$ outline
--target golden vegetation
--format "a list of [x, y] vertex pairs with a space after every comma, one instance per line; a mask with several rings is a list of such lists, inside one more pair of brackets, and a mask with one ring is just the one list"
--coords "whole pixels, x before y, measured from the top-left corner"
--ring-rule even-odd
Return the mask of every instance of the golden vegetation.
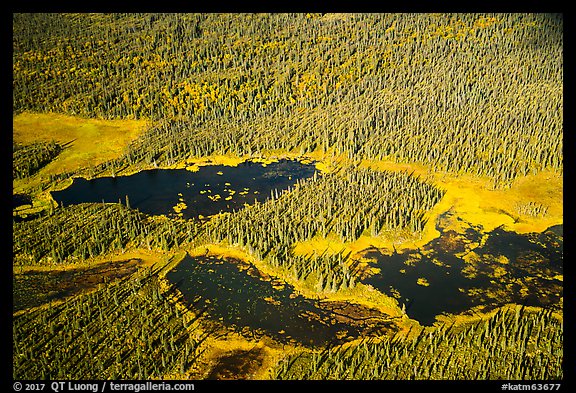
[[380, 341], [367, 339], [353, 346], [329, 348], [312, 351], [300, 351], [287, 357], [276, 365], [275, 371], [277, 379], [360, 379], [367, 380], [398, 379], [402, 380], [431, 379], [451, 380], [456, 379], [478, 380], [493, 379], [561, 379], [563, 374], [561, 365], [562, 359], [563, 333], [562, 320], [550, 311], [540, 310], [534, 311], [518, 306], [514, 309], [502, 308], [487, 318], [471, 323], [444, 325], [431, 329], [421, 329], [411, 338]]
[[74, 171], [81, 168], [90, 168], [119, 157], [123, 154], [125, 146], [139, 137], [146, 127], [146, 121], [124, 120], [107, 121], [94, 119], [86, 119], [60, 114], [21, 113], [13, 118], [13, 135], [14, 141], [24, 144], [30, 144], [36, 142], [47, 142], [54, 141], [64, 147], [57, 160], [47, 165], [40, 174], [45, 176]]
[[[285, 361], [274, 345], [263, 345], [265, 364], [252, 377], [291, 378], [522, 378], [561, 379], [562, 327], [549, 312], [502, 311], [473, 324], [453, 319], [454, 325], [422, 329], [402, 313], [396, 300], [356, 281], [371, 268], [359, 255], [367, 248], [417, 248], [437, 236], [436, 224], [442, 219], [445, 229], [463, 230], [462, 222], [475, 223], [486, 232], [500, 226], [519, 232], [539, 231], [563, 222], [563, 76], [562, 17], [544, 14], [185, 14], [13, 14], [13, 77], [14, 193], [33, 193], [33, 205], [18, 212], [45, 212], [30, 222], [14, 223], [14, 265], [24, 270], [79, 265], [116, 253], [171, 252], [185, 248], [252, 261], [263, 273], [283, 278], [307, 296], [367, 303], [403, 320], [397, 338], [308, 353], [292, 347]], [[24, 313], [14, 320], [14, 379], [69, 378], [80, 370], [86, 378], [136, 378], [203, 377], [220, 357], [254, 348], [255, 343], [238, 336], [229, 342], [209, 336], [198, 324], [188, 325], [194, 316], [177, 300], [166, 282], [158, 272], [139, 276], [136, 283], [125, 280], [61, 304]], [[313, 159], [324, 176], [297, 187], [291, 194], [278, 196], [237, 213], [221, 215], [199, 222], [153, 217], [116, 205], [82, 205], [54, 209], [48, 190], [69, 184], [71, 177], [125, 174], [148, 168], [184, 168], [194, 171], [211, 164], [237, 165], [249, 158], [265, 164], [285, 157]], [[473, 251], [464, 257], [469, 263], [467, 273], [473, 276], [478, 256]], [[493, 275], [497, 278], [507, 260], [494, 258]], [[63, 149], [42, 149], [53, 141]], [[186, 207], [182, 200], [174, 209], [177, 214]], [[206, 357], [195, 356], [207, 347]], [[119, 351], [107, 351], [112, 342]]]
[[277, 150], [306, 153], [318, 150], [334, 155], [430, 165], [434, 170], [488, 176], [496, 187], [506, 186], [519, 177], [546, 169], [562, 172], [562, 20], [547, 14], [414, 14], [352, 14], [343, 19], [327, 16], [307, 18], [304, 14], [144, 15], [74, 15], [14, 14], [14, 110], [52, 111], [89, 117], [156, 119], [159, 123], [131, 147], [125, 159], [129, 163], [142, 162], [172, 164], [191, 157], [232, 154], [242, 156]]

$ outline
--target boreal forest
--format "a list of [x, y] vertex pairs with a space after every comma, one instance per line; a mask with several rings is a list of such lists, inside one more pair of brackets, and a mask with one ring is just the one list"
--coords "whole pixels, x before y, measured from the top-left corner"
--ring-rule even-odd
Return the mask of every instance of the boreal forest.
[[13, 191], [12, 324], [13, 378], [19, 380], [186, 380], [222, 379], [329, 380], [563, 380], [563, 15], [539, 13], [325, 13], [220, 14], [13, 13], [12, 18]]

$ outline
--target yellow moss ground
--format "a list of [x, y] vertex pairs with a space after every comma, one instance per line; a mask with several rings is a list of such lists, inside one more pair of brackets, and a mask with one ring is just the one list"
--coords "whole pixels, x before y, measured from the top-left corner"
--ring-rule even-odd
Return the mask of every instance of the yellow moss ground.
[[[563, 179], [561, 175], [547, 171], [517, 179], [509, 189], [492, 190], [489, 179], [468, 175], [457, 175], [431, 171], [426, 165], [399, 163], [391, 161], [361, 160], [355, 163], [343, 156], [317, 150], [303, 157], [299, 154], [279, 151], [264, 152], [257, 156], [214, 155], [206, 157], [189, 159], [167, 168], [185, 168], [194, 172], [204, 165], [222, 165], [235, 166], [247, 160], [268, 164], [283, 158], [300, 160], [304, 162], [316, 161], [317, 169], [324, 172], [334, 172], [353, 164], [378, 170], [407, 171], [414, 173], [446, 190], [445, 198], [427, 214], [429, 221], [418, 239], [394, 239], [362, 237], [356, 245], [348, 245], [352, 250], [366, 245], [387, 245], [390, 249], [393, 243], [397, 249], [419, 247], [439, 235], [435, 228], [436, 220], [441, 214], [451, 210], [454, 216], [476, 225], [482, 225], [486, 232], [503, 224], [505, 229], [521, 232], [538, 231], [563, 222]], [[69, 143], [66, 148], [55, 160], [40, 171], [40, 177], [98, 164], [119, 156], [128, 143], [138, 137], [148, 124], [144, 121], [126, 120], [104, 120], [86, 119], [58, 114], [42, 114], [26, 112], [13, 117], [13, 137], [16, 142], [24, 143], [55, 140], [63, 144]], [[539, 203], [547, 207], [547, 214], [542, 217], [533, 217], [518, 213], [517, 206], [531, 202]], [[14, 181], [14, 193], [37, 181], [33, 178]], [[447, 228], [458, 230], [460, 221], [452, 220]], [[50, 204], [50, 197], [39, 198]]]
[[[427, 242], [438, 235], [434, 227], [438, 216], [450, 210], [454, 216], [476, 225], [482, 225], [484, 231], [490, 231], [499, 226], [503, 225], [505, 229], [521, 233], [542, 231], [550, 226], [563, 223], [563, 176], [551, 171], [542, 171], [535, 175], [529, 175], [515, 180], [509, 188], [496, 190], [492, 189], [490, 179], [464, 174], [457, 175], [438, 172], [434, 172], [425, 166], [417, 164], [402, 164], [386, 161], [375, 161], [363, 160], [361, 166], [381, 170], [402, 171], [406, 170], [420, 176], [424, 180], [430, 181], [447, 192], [444, 197], [427, 215], [430, 219], [421, 239], [418, 243]], [[517, 206], [530, 202], [541, 203], [549, 209], [544, 217], [534, 217], [517, 213]], [[456, 220], [450, 220], [447, 229], [461, 230]]]
[[[31, 272], [45, 272], [62, 271], [94, 268], [107, 263], [124, 261], [134, 259], [141, 260], [137, 267], [142, 268], [165, 265], [167, 260], [166, 255], [162, 253], [140, 249], [135, 249], [122, 253], [113, 253], [84, 260], [78, 263], [50, 265], [46, 266], [42, 265], [22, 266], [13, 266], [13, 274], [25, 274]], [[49, 302], [35, 307], [20, 310], [13, 313], [14, 318], [15, 317], [25, 313], [48, 308], [61, 304], [69, 300], [65, 297], [58, 299], [53, 299]], [[82, 294], [87, 294], [97, 290], [98, 286], [83, 290]]]
[[[288, 344], [281, 345], [265, 337], [259, 340], [250, 340], [235, 332], [227, 331], [225, 337], [219, 338], [208, 336], [202, 345], [202, 357], [183, 375], [177, 373], [163, 376], [167, 379], [205, 379], [216, 364], [221, 356], [225, 356], [236, 351], [247, 351], [258, 347], [263, 353], [263, 360], [259, 367], [253, 371], [252, 375], [247, 376], [247, 379], [259, 380], [272, 378], [269, 373], [273, 366], [283, 357], [290, 353], [298, 351], [299, 347]], [[188, 308], [183, 300], [183, 295], [178, 291], [171, 290], [171, 285], [165, 277], [166, 273], [175, 267], [186, 255], [187, 251], [180, 251], [175, 253], [163, 254], [156, 253], [164, 261], [168, 261], [159, 273], [161, 287], [164, 293], [171, 293], [168, 301], [174, 303], [182, 313], [183, 317], [188, 321], [196, 321], [188, 327], [198, 338], [205, 333], [202, 323], [197, 319], [197, 315]], [[226, 256], [247, 261], [254, 260], [241, 250], [217, 245], [210, 245], [196, 248], [187, 252], [192, 256], [209, 255]]]
[[195, 172], [199, 170], [201, 166], [220, 165], [235, 167], [244, 162], [248, 161], [260, 163], [265, 166], [272, 163], [277, 162], [282, 159], [297, 159], [304, 163], [311, 163], [310, 159], [307, 160], [300, 155], [295, 153], [283, 152], [274, 151], [274, 154], [252, 155], [237, 156], [235, 155], [216, 155], [218, 154], [196, 158], [190, 158], [165, 168], [168, 169], [186, 169]]
[[[501, 225], [507, 230], [523, 233], [543, 230], [550, 226], [563, 223], [563, 175], [547, 171], [517, 179], [508, 189], [493, 190], [489, 179], [464, 174], [458, 175], [432, 171], [424, 165], [368, 160], [353, 162], [343, 155], [335, 156], [329, 152], [325, 153], [317, 150], [303, 157], [299, 154], [280, 151], [263, 152], [258, 156], [215, 155], [206, 157], [189, 159], [166, 168], [185, 168], [194, 172], [207, 165], [222, 165], [235, 166], [249, 159], [266, 164], [282, 159], [298, 159], [304, 163], [316, 162], [316, 168], [323, 172], [336, 172], [351, 165], [381, 170], [412, 172], [446, 190], [444, 197], [426, 216], [428, 221], [422, 233], [415, 237], [400, 233], [383, 234], [376, 237], [364, 235], [354, 242], [345, 243], [333, 235], [323, 238], [318, 237], [295, 245], [295, 254], [302, 255], [320, 254], [325, 250], [330, 253], [351, 252], [354, 258], [360, 259], [363, 250], [374, 247], [389, 251], [394, 248], [398, 251], [418, 248], [440, 235], [435, 227], [440, 216], [449, 211], [453, 217], [442, 221], [447, 229], [462, 230], [462, 223], [457, 218], [474, 225], [481, 225], [484, 231], [489, 231]], [[130, 141], [136, 138], [147, 127], [147, 122], [130, 120], [110, 121], [85, 119], [57, 114], [22, 113], [13, 118], [13, 135], [16, 142], [25, 143], [54, 140], [64, 144], [69, 143], [62, 153], [36, 176], [14, 182], [13, 191], [17, 192], [38, 182], [40, 177], [98, 164], [119, 156]], [[399, 313], [397, 304], [393, 306], [388, 297], [369, 287], [359, 284], [354, 291], [329, 295], [331, 299], [350, 300], [370, 305], [378, 304], [393, 315]], [[264, 272], [274, 275], [261, 261], [256, 261], [242, 250], [210, 244], [209, 252], [219, 255], [239, 258], [253, 263]], [[520, 213], [517, 207], [529, 203], [536, 203], [547, 207], [547, 213], [539, 218]], [[52, 201], [48, 192], [36, 195], [33, 209], [43, 209]], [[303, 294], [312, 297], [319, 296], [298, 283], [290, 282]], [[134, 172], [150, 168], [142, 166], [130, 170]]]
[[[330, 234], [325, 238], [318, 236], [308, 241], [296, 243], [293, 251], [298, 255], [308, 255], [319, 254], [325, 251], [331, 255], [343, 251], [358, 259], [358, 254], [370, 248], [376, 248], [390, 250], [395, 249], [399, 252], [409, 249], [418, 249], [440, 235], [436, 228], [437, 221], [441, 215], [450, 211], [451, 217], [442, 222], [446, 230], [462, 231], [466, 222], [475, 225], [482, 225], [483, 231], [488, 232], [499, 226], [509, 231], [514, 231], [519, 233], [540, 232], [551, 226], [563, 223], [563, 176], [549, 170], [517, 179], [509, 188], [496, 190], [492, 188], [490, 179], [464, 174], [458, 175], [431, 171], [427, 166], [418, 164], [398, 163], [387, 161], [361, 160], [359, 167], [390, 171], [405, 171], [419, 175], [422, 180], [430, 182], [446, 191], [443, 199], [426, 214], [427, 222], [422, 232], [417, 236], [399, 232], [384, 233], [378, 236], [363, 235], [354, 242], [343, 243], [337, 236]], [[326, 158], [316, 153], [317, 167], [320, 171], [333, 172], [351, 164], [344, 156]], [[541, 204], [547, 207], [547, 215], [535, 217], [520, 213], [516, 207], [531, 202]]]
[[13, 117], [13, 137], [15, 142], [27, 144], [34, 142], [54, 140], [61, 144], [66, 144], [65, 148], [55, 160], [41, 170], [44, 175], [55, 174], [74, 170], [80, 168], [94, 166], [120, 156], [128, 144], [140, 135], [147, 125], [147, 121], [127, 120], [105, 120], [87, 119], [59, 114], [42, 114], [26, 112]]
[[[442, 314], [437, 316], [433, 326], [426, 329], [434, 329], [434, 327], [443, 326], [441, 325], [450, 326], [453, 324], [456, 326], [466, 325], [475, 323], [481, 320], [487, 320], [489, 319], [502, 310], [511, 312], [514, 311], [518, 311], [523, 308], [528, 312], [537, 312], [543, 309], [542, 308], [531, 306], [525, 306], [514, 304], [507, 304], [485, 312], [477, 312], [477, 309], [482, 307], [481, 306], [471, 309], [472, 313], [460, 314]], [[555, 311], [551, 314], [560, 321], [563, 321], [563, 315], [562, 311]]]
[[[406, 171], [418, 176], [424, 181], [430, 182], [447, 191], [441, 201], [425, 215], [428, 221], [423, 231], [418, 237], [404, 236], [400, 239], [395, 236], [362, 236], [355, 242], [346, 245], [349, 251], [361, 250], [370, 246], [391, 248], [393, 244], [398, 251], [407, 248], [419, 248], [440, 235], [435, 228], [437, 219], [443, 214], [450, 211], [454, 217], [446, 223], [446, 229], [462, 230], [459, 218], [474, 225], [481, 225], [484, 231], [488, 232], [501, 225], [507, 230], [520, 233], [540, 232], [551, 226], [563, 223], [563, 176], [556, 172], [547, 170], [516, 179], [509, 188], [494, 190], [490, 178], [463, 174], [455, 174], [443, 172], [435, 172], [425, 165], [413, 163], [399, 163], [383, 160], [361, 160], [356, 164], [342, 155], [333, 156], [316, 151], [305, 156], [316, 161], [316, 169], [325, 172], [337, 172], [350, 165], [377, 170], [396, 171]], [[546, 215], [536, 217], [519, 213], [518, 206], [532, 202], [547, 207]], [[338, 247], [331, 239], [331, 248]]]
[[[419, 248], [440, 235], [435, 226], [441, 215], [450, 211], [451, 218], [444, 219], [442, 224], [445, 228], [459, 231], [464, 228], [462, 222], [467, 222], [473, 225], [481, 225], [484, 231], [488, 232], [499, 226], [503, 226], [507, 230], [521, 233], [542, 231], [551, 225], [563, 224], [563, 179], [561, 175], [547, 171], [517, 179], [508, 189], [494, 190], [490, 179], [464, 174], [454, 174], [434, 172], [424, 165], [379, 161], [361, 160], [357, 166], [380, 170], [412, 172], [423, 180], [431, 182], [446, 191], [442, 200], [426, 214], [428, 221], [422, 233], [416, 236], [400, 232], [384, 233], [376, 237], [363, 235], [355, 241], [346, 243], [341, 241], [338, 236], [331, 234], [325, 237], [317, 236], [308, 241], [296, 243], [293, 248], [296, 255], [319, 255], [323, 253], [334, 254], [341, 252], [350, 253], [353, 259], [369, 270], [369, 262], [362, 257], [363, 252], [371, 248], [379, 248], [385, 253], [395, 249], [399, 252]], [[392, 306], [388, 297], [368, 286], [359, 284], [355, 293], [345, 291], [334, 294], [321, 294], [332, 300], [349, 300], [370, 306], [378, 305], [392, 315], [397, 315], [399, 311], [397, 303]], [[316, 151], [303, 158], [291, 153], [277, 154], [274, 158], [298, 158], [304, 162], [316, 161], [316, 169], [325, 172], [337, 172], [353, 163], [342, 155], [333, 157]], [[227, 256], [245, 260], [255, 264], [261, 271], [276, 276], [279, 272], [272, 272], [260, 261], [256, 261], [242, 250], [218, 245], [209, 245], [209, 252], [218, 256]], [[531, 202], [541, 204], [547, 207], [547, 214], [540, 217], [534, 217], [519, 213], [517, 206]], [[320, 295], [286, 277], [282, 277], [295, 286], [296, 290], [308, 297], [319, 298]], [[204, 161], [209, 164], [219, 163], [234, 164], [229, 158], [207, 157]], [[202, 247], [203, 253], [208, 248]]]
[[[287, 344], [281, 346], [276, 343], [265, 338], [257, 341], [247, 339], [236, 333], [228, 333], [224, 339], [209, 337], [203, 345], [206, 351], [194, 369], [190, 370], [188, 376], [195, 378], [205, 378], [221, 356], [225, 356], [236, 351], [246, 351], [257, 347], [263, 351], [263, 360], [259, 368], [254, 371], [247, 379], [269, 379], [274, 377], [269, 374], [275, 364], [290, 353], [297, 353], [303, 349], [301, 347]], [[332, 294], [317, 294], [297, 282], [287, 280], [298, 292], [310, 298], [338, 301], [348, 301], [375, 308], [392, 316], [401, 318], [396, 320], [399, 329], [398, 336], [402, 337], [415, 336], [422, 328], [417, 321], [409, 319], [399, 308], [396, 300], [385, 295], [368, 285], [358, 284], [355, 290], [342, 291]], [[186, 250], [191, 257], [201, 256], [213, 256], [219, 258], [233, 258], [254, 264], [263, 275], [283, 278], [262, 262], [247, 253], [243, 249], [220, 244], [209, 244]], [[185, 252], [181, 252], [173, 257], [171, 261], [163, 270], [162, 276], [171, 269], [185, 256]], [[192, 314], [190, 310], [182, 309], [183, 312]]]
[[[97, 165], [120, 156], [128, 144], [139, 136], [146, 128], [148, 123], [144, 121], [128, 120], [105, 120], [87, 119], [59, 114], [43, 114], [25, 112], [13, 117], [13, 141], [24, 144], [53, 140], [65, 146], [64, 150], [53, 160], [32, 177], [13, 180], [13, 193], [30, 193], [46, 180], [48, 176], [67, 172]], [[49, 190], [41, 192], [32, 192], [34, 207], [24, 207], [19, 215], [34, 214], [55, 205]], [[69, 179], [58, 184], [54, 189], [61, 189], [70, 185], [73, 180]]]
[[256, 341], [247, 339], [236, 333], [228, 333], [224, 339], [216, 339], [212, 337], [207, 338], [205, 345], [207, 349], [201, 360], [192, 371], [190, 375], [193, 379], [205, 379], [221, 357], [226, 356], [238, 351], [248, 351], [256, 349], [262, 351], [263, 359], [259, 366], [255, 369], [251, 370], [251, 374], [241, 376], [242, 379], [255, 380], [273, 379], [269, 372], [279, 360], [291, 353], [295, 353], [299, 351], [297, 347], [287, 344], [282, 346], [282, 348], [266, 339]]

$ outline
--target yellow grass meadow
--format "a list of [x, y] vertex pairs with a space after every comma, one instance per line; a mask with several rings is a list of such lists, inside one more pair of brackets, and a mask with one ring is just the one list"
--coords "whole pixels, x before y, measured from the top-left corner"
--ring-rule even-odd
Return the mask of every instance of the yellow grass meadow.
[[13, 117], [13, 136], [14, 142], [25, 144], [36, 142], [53, 140], [64, 146], [64, 150], [57, 158], [40, 171], [44, 175], [56, 174], [97, 165], [120, 156], [128, 144], [139, 136], [146, 127], [147, 122], [142, 120], [109, 120], [87, 119], [59, 114], [45, 114], [25, 112]]

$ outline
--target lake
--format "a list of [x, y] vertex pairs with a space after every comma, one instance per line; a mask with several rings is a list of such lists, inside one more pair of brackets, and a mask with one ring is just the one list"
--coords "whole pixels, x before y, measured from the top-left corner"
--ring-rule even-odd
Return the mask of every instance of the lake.
[[[560, 307], [563, 297], [563, 228], [561, 224], [540, 233], [519, 234], [499, 228], [486, 232], [471, 224], [461, 233], [437, 227], [441, 235], [418, 250], [389, 253], [379, 249], [365, 250], [365, 256], [373, 261], [372, 266], [378, 268], [378, 273], [362, 279], [363, 283], [397, 299], [409, 316], [424, 325], [431, 325], [442, 313], [462, 313], [476, 306], [488, 309], [511, 303], [548, 307]], [[123, 202], [147, 214], [199, 218], [240, 209], [246, 204], [263, 201], [273, 193], [288, 189], [299, 180], [313, 176], [316, 170], [314, 165], [291, 160], [282, 160], [266, 165], [254, 162], [245, 162], [235, 167], [219, 165], [201, 167], [196, 173], [186, 170], [148, 170], [129, 176], [88, 180], [79, 178], [67, 189], [51, 193], [60, 205], [90, 202]], [[372, 327], [355, 325], [354, 318], [328, 323], [334, 316], [328, 304], [297, 296], [285, 282], [279, 290], [268, 281], [246, 273], [258, 270], [239, 261], [219, 260], [209, 257], [188, 257], [166, 276], [175, 283], [191, 304], [206, 310], [209, 315], [241, 329], [248, 327], [283, 340], [294, 340], [307, 344], [325, 343], [337, 336], [352, 338], [365, 334]], [[371, 311], [354, 309], [350, 304], [343, 304], [347, 312], [364, 314]]]
[[203, 166], [196, 172], [180, 169], [169, 170], [161, 169], [147, 170], [128, 176], [106, 177], [89, 180], [78, 178], [74, 179], [73, 184], [64, 190], [52, 192], [52, 196], [59, 205], [67, 205], [91, 202], [126, 203], [146, 214], [156, 215], [179, 216], [186, 219], [210, 216], [222, 212], [229, 212], [240, 209], [246, 204], [253, 204], [255, 200], [261, 202], [270, 197], [271, 193], [280, 192], [294, 185], [297, 180], [312, 177], [316, 170], [314, 164], [304, 164], [295, 160], [282, 160], [267, 164], [246, 161], [235, 167], [222, 165]]
[[441, 236], [425, 245], [422, 249], [387, 255], [376, 249], [367, 251], [365, 257], [376, 260], [372, 265], [381, 271], [362, 281], [388, 295], [396, 297], [400, 303], [405, 305], [407, 315], [425, 325], [431, 325], [439, 314], [464, 312], [475, 306], [482, 306], [487, 310], [509, 303], [546, 307], [560, 307], [563, 290], [563, 225], [558, 225], [539, 233], [520, 234], [499, 228], [483, 234], [478, 228], [470, 227], [463, 233], [441, 230]]
[[393, 328], [391, 320], [384, 314], [377, 310], [345, 302], [324, 302], [307, 298], [296, 293], [292, 286], [282, 281], [262, 274], [252, 264], [229, 258], [219, 258], [209, 255], [194, 257], [187, 255], [176, 267], [166, 274], [166, 278], [178, 288], [191, 308], [240, 332], [249, 328], [251, 335], [268, 335], [278, 341], [287, 343], [292, 341], [311, 346], [342, 342], [371, 334], [381, 334]]

